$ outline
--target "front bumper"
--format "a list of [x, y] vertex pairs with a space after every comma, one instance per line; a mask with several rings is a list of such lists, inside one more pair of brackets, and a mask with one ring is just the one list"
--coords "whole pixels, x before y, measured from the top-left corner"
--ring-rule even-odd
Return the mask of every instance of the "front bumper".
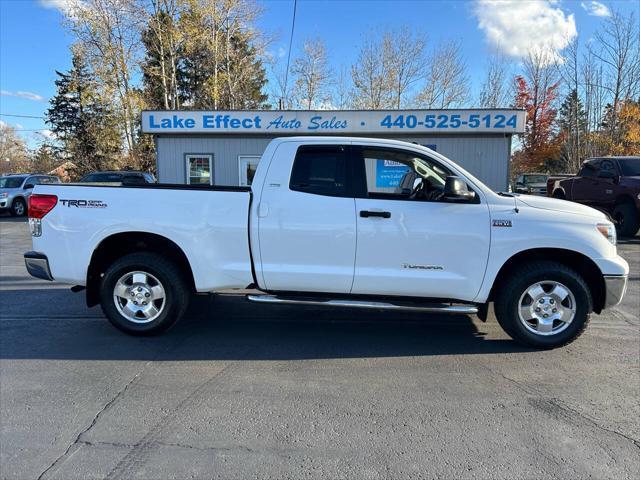
[[618, 305], [622, 300], [626, 291], [628, 278], [628, 275], [605, 275], [604, 278], [606, 290], [604, 308], [612, 307]]
[[24, 257], [25, 263], [28, 273], [34, 277], [51, 281], [53, 280], [50, 269], [47, 256], [41, 253], [32, 251], [24, 253]]

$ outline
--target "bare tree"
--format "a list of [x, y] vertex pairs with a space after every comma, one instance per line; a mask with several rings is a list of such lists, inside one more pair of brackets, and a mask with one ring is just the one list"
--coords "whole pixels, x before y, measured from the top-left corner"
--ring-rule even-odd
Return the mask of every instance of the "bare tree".
[[369, 39], [365, 40], [360, 50], [356, 63], [351, 66], [351, 74], [353, 86], [353, 98], [354, 106], [363, 109], [378, 109], [389, 108], [393, 106], [393, 81], [391, 59], [385, 54], [382, 42], [378, 39]]
[[509, 75], [509, 64], [505, 56], [500, 54], [492, 55], [487, 64], [486, 76], [481, 88], [478, 102], [478, 106], [484, 108], [503, 108], [511, 103], [512, 94], [508, 79]]
[[459, 107], [465, 104], [469, 96], [469, 81], [466, 64], [462, 56], [461, 45], [458, 41], [449, 41], [439, 45], [432, 53], [429, 59], [426, 83], [422, 91], [418, 96], [417, 101], [426, 108], [433, 108], [442, 109]]
[[147, 51], [147, 56], [152, 58], [143, 64], [145, 79], [149, 78], [149, 84], [158, 84], [160, 88], [159, 96], [161, 96], [164, 109], [180, 109], [180, 101], [178, 79], [178, 66], [182, 35], [180, 29], [176, 28], [180, 12], [180, 0], [144, 0], [149, 2], [148, 7], [144, 10], [149, 12], [146, 22], [147, 28], [142, 34], [142, 40]]
[[295, 85], [297, 97], [301, 106], [309, 110], [318, 106], [329, 99], [329, 87], [332, 81], [333, 72], [328, 63], [326, 48], [322, 40], [318, 39], [308, 40], [304, 42], [301, 56], [295, 59], [292, 68], [292, 72], [296, 78]]
[[423, 79], [426, 73], [427, 61], [425, 57], [426, 40], [423, 33], [413, 33], [407, 26], [395, 31], [387, 31], [383, 38], [383, 57], [388, 63], [392, 81], [392, 103], [395, 108], [402, 108], [404, 97], [417, 82]]
[[30, 166], [27, 147], [25, 141], [16, 133], [16, 129], [0, 120], [0, 174], [12, 172], [14, 173], [21, 172], [25, 172], [30, 170]]
[[577, 38], [574, 38], [567, 46], [563, 52], [563, 62], [557, 64], [559, 74], [565, 87], [567, 98], [572, 99], [569, 106], [571, 111], [566, 113], [568, 122], [567, 128], [566, 149], [567, 160], [568, 165], [572, 171], [577, 171], [581, 163], [581, 158], [583, 154], [583, 140], [582, 135], [587, 126], [583, 124], [580, 108], [581, 104], [580, 99], [581, 90], [579, 56], [578, 52], [579, 48]]
[[101, 79], [107, 95], [113, 92], [116, 110], [120, 119], [129, 154], [136, 157], [136, 139], [135, 135], [138, 111], [137, 96], [132, 80], [135, 76], [140, 54], [140, 33], [144, 16], [136, 0], [82, 0], [73, 4], [73, 12], [69, 19], [71, 28], [84, 47], [93, 69]]
[[282, 109], [291, 109], [293, 106], [293, 90], [290, 84], [286, 86], [286, 68], [282, 66], [279, 62], [272, 58], [268, 58], [268, 65], [273, 81], [269, 84], [271, 98], [273, 99], [272, 104], [275, 108]]
[[610, 132], [613, 137], [617, 125], [617, 117], [621, 102], [626, 99], [635, 98], [640, 94], [640, 38], [638, 34], [638, 23], [632, 11], [629, 15], [623, 15], [619, 12], [614, 12], [605, 22], [603, 28], [594, 35], [594, 40], [588, 49], [593, 57], [601, 62], [605, 69], [602, 88], [608, 92], [611, 106], [611, 116], [608, 120]]
[[[525, 150], [532, 152], [538, 152], [548, 143], [553, 131], [556, 114], [555, 104], [559, 79], [558, 71], [555, 65], [556, 58], [554, 50], [545, 48], [541, 49], [537, 48], [530, 51], [523, 62], [523, 76], [517, 76], [515, 80], [519, 87], [515, 105], [527, 107], [527, 123], [524, 137]], [[522, 105], [518, 105], [521, 101]]]
[[602, 64], [597, 61], [591, 52], [587, 51], [583, 57], [581, 72], [581, 81], [584, 91], [585, 105], [584, 105], [587, 121], [587, 136], [585, 144], [585, 156], [594, 156], [601, 153], [597, 145], [593, 142], [591, 133], [597, 131], [602, 123], [602, 115], [606, 101], [606, 93], [603, 87], [603, 69]]
[[346, 109], [350, 104], [351, 98], [349, 93], [348, 74], [347, 67], [341, 66], [337, 75], [332, 98], [332, 103], [336, 109]]

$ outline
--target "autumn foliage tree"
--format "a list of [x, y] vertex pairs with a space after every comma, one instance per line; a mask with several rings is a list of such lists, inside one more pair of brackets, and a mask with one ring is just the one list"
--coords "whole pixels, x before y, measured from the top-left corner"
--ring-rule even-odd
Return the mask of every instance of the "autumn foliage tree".
[[522, 149], [514, 157], [518, 171], [529, 171], [544, 170], [545, 164], [557, 158], [558, 152], [558, 145], [555, 141], [555, 123], [557, 111], [554, 107], [554, 102], [557, 97], [558, 82], [545, 86], [535, 81], [530, 83], [522, 76], [517, 76], [515, 80], [516, 88], [514, 107], [525, 109], [526, 113], [525, 133], [521, 136]]

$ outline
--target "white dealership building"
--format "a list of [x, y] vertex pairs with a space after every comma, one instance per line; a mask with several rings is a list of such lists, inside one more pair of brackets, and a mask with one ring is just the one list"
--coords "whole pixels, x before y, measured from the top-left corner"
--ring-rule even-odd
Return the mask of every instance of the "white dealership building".
[[[364, 110], [278, 111], [274, 110], [252, 111], [146, 111], [142, 113], [142, 132], [154, 135], [157, 157], [157, 175], [160, 182], [194, 184], [208, 183], [216, 185], [249, 185], [259, 159], [270, 140], [276, 137], [297, 135], [340, 136], [358, 136], [395, 139], [422, 144], [450, 158], [478, 177], [494, 190], [505, 190], [508, 183], [512, 136], [524, 132], [525, 111], [512, 109], [481, 109], [451, 110]], [[403, 177], [403, 166], [380, 164], [376, 174], [378, 182], [392, 188]]]

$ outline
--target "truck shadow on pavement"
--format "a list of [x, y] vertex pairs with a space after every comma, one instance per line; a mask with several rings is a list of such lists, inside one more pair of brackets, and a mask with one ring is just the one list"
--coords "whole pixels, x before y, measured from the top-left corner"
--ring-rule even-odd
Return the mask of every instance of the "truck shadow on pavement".
[[200, 360], [291, 360], [336, 359], [529, 352], [533, 351], [508, 339], [484, 339], [483, 324], [465, 315], [431, 315], [334, 308], [258, 305], [236, 296], [196, 297], [186, 317], [168, 332], [161, 336], [141, 338], [124, 335], [109, 324], [98, 307], [89, 310], [84, 307], [84, 297], [59, 288], [0, 291], [0, 302], [3, 306], [0, 316], [0, 359], [12, 359], [185, 361]]

